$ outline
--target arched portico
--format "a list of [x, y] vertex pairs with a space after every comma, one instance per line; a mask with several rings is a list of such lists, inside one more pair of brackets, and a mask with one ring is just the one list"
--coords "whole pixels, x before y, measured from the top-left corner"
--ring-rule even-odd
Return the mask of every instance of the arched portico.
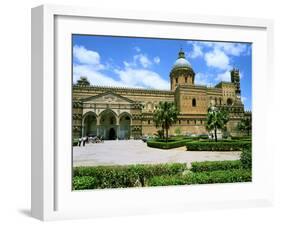
[[130, 114], [126, 112], [123, 112], [119, 117], [119, 125], [118, 138], [121, 139], [130, 139], [131, 135], [131, 130], [132, 118]]
[[93, 112], [88, 112], [83, 116], [82, 123], [82, 136], [94, 136], [98, 135], [98, 119], [97, 115]]
[[118, 133], [118, 120], [117, 116], [112, 110], [108, 109], [104, 111], [99, 115], [100, 120], [100, 124], [99, 135], [103, 137], [103, 139], [108, 140], [115, 140], [118, 136], [117, 131]]

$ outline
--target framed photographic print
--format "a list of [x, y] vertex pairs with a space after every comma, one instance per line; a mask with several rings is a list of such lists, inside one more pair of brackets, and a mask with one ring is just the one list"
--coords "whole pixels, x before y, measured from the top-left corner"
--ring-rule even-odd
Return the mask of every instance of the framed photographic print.
[[268, 176], [272, 170], [272, 151], [269, 147], [266, 121], [272, 82], [272, 22], [268, 20], [243, 18], [201, 16], [146, 12], [122, 12], [59, 6], [45, 5], [32, 9], [32, 216], [44, 220], [182, 211], [200, 209], [269, 205], [272, 201], [272, 179]]

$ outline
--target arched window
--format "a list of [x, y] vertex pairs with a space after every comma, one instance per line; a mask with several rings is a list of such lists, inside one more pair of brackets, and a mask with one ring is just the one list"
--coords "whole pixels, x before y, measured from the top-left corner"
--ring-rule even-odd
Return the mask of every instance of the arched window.
[[230, 106], [234, 103], [233, 102], [231, 98], [228, 98], [227, 101], [227, 105]]
[[192, 107], [196, 107], [196, 99], [194, 97], [192, 100]]

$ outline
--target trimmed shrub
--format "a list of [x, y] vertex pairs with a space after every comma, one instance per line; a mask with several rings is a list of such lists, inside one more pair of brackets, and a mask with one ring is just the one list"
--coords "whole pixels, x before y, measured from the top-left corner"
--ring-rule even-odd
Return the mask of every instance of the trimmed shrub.
[[252, 149], [250, 148], [246, 148], [241, 152], [240, 159], [241, 163], [243, 168], [247, 169], [251, 169], [252, 167]]
[[201, 141], [201, 139], [204, 140], [209, 140], [209, 136], [206, 134], [201, 134], [198, 136]]
[[166, 176], [154, 177], [148, 180], [148, 186], [157, 186], [180, 185], [201, 184], [224, 183], [247, 182], [251, 181], [252, 179], [251, 171], [250, 170], [240, 169], [235, 169], [237, 170], [217, 171], [210, 171], [194, 173], [190, 173], [184, 176], [180, 175], [172, 176], [168, 177]]
[[211, 171], [222, 170], [241, 169], [242, 167], [240, 160], [235, 160], [231, 161], [214, 161], [196, 162], [192, 162], [191, 165], [192, 166], [191, 169], [192, 172], [198, 172]]
[[246, 148], [250, 148], [251, 146], [251, 142], [247, 141], [240, 141], [224, 142], [218, 141], [220, 142], [188, 142], [186, 145], [188, 151], [241, 151]]
[[150, 178], [156, 176], [164, 175], [169, 176], [179, 174], [183, 172], [186, 168], [186, 164], [176, 163], [171, 164], [164, 164], [146, 165], [138, 164], [140, 165], [117, 166], [108, 166], [86, 167], [75, 167], [73, 171], [73, 177], [93, 177], [97, 182], [92, 184], [92, 188], [113, 188], [132, 187], [136, 187], [145, 186], [146, 181]]
[[231, 137], [232, 140], [240, 140], [241, 141], [242, 140], [247, 141], [251, 141], [252, 137], [250, 136], [243, 136], [239, 137]]
[[97, 187], [97, 181], [94, 177], [88, 176], [83, 176], [81, 177], [74, 177], [72, 181], [73, 185], [73, 190], [79, 190], [92, 189]]
[[189, 139], [182, 139], [180, 140], [170, 140], [167, 142], [164, 141], [166, 140], [161, 141], [163, 140], [159, 141], [151, 140], [147, 142], [147, 146], [154, 148], [167, 149], [176, 148], [180, 147], [185, 146], [188, 141], [192, 141]]

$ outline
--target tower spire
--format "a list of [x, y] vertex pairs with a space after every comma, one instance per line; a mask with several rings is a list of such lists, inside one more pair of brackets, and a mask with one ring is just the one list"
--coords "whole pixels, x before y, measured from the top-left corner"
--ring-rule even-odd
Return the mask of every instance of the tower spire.
[[185, 54], [181, 46], [179, 53], [178, 54], [178, 58], [185, 58]]

